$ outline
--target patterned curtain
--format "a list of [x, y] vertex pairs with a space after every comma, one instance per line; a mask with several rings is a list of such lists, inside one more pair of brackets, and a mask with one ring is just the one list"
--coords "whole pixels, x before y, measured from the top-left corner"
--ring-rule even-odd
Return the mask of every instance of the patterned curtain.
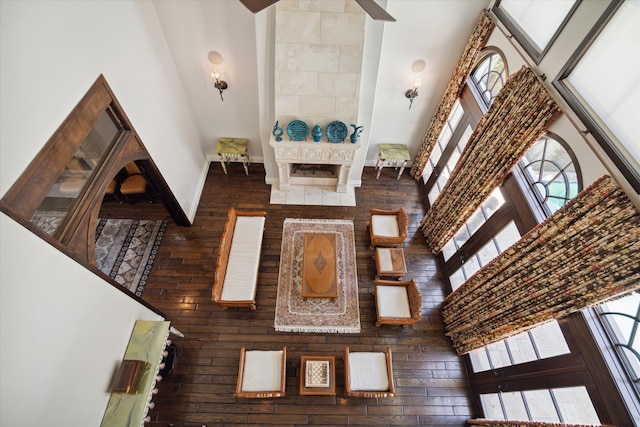
[[523, 67], [510, 77], [474, 130], [446, 184], [421, 222], [428, 249], [437, 254], [514, 167], [526, 152], [539, 138], [561, 113], [557, 105], [531, 69]]
[[[483, 427], [595, 427], [595, 426], [571, 424], [565, 424], [544, 422], [522, 421], [502, 421], [479, 419], [471, 419], [467, 421], [468, 425], [472, 427], [474, 426]], [[597, 426], [600, 427], [605, 427], [603, 426]]]
[[495, 25], [485, 12], [480, 17], [472, 34], [454, 71], [453, 75], [443, 96], [439, 104], [416, 155], [413, 164], [411, 171], [411, 175], [418, 181], [430, 156], [434, 146], [450, 113], [453, 106], [460, 95], [467, 79], [471, 71], [477, 60], [478, 54], [485, 45]]
[[640, 288], [640, 213], [626, 195], [609, 176], [604, 176], [590, 186], [480, 270], [445, 299], [442, 311], [447, 334], [453, 340], [453, 346], [460, 355], [532, 328], [540, 324], [623, 295]]

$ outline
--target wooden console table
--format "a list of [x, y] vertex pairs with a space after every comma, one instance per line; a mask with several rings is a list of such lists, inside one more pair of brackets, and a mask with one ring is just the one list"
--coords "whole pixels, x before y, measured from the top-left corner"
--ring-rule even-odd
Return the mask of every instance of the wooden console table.
[[133, 427], [144, 426], [146, 417], [148, 412], [161, 362], [169, 333], [170, 321], [136, 321], [135, 325], [123, 358], [125, 360], [141, 360], [148, 363], [139, 385], [138, 390], [136, 394], [118, 393], [112, 393], [100, 427]]
[[399, 281], [407, 273], [407, 269], [404, 254], [403, 248], [385, 248], [377, 247], [375, 253], [374, 257], [376, 264], [377, 273], [375, 279], [379, 279], [383, 276], [389, 276], [396, 277]]

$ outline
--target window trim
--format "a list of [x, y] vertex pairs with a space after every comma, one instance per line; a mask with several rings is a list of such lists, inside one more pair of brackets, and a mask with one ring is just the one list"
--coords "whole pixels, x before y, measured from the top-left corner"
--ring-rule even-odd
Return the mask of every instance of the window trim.
[[586, 133], [590, 133], [636, 192], [640, 195], [640, 171], [636, 170], [634, 166], [624, 155], [624, 150], [599, 121], [595, 114], [591, 113], [581, 100], [578, 94], [572, 90], [566, 80], [590, 47], [625, 0], [610, 0], [610, 3], [574, 53], [551, 83], [586, 127]]
[[468, 77], [466, 86], [472, 93], [478, 107], [483, 115], [487, 112], [491, 105], [493, 98], [488, 103], [478, 88], [479, 82], [475, 79], [474, 74], [480, 65], [491, 56], [498, 55], [503, 63], [503, 68], [502, 72], [504, 75], [504, 80], [502, 83], [503, 87], [510, 76], [506, 57], [500, 49], [493, 47], [486, 47], [480, 54], [476, 64]]
[[[574, 168], [578, 182], [578, 194], [583, 188], [583, 180], [580, 166], [574, 152], [566, 141], [557, 134], [551, 132], [547, 132], [542, 135], [534, 145], [538, 143], [543, 138], [557, 142], [565, 151], [569, 157]], [[531, 195], [533, 195], [533, 201], [544, 213], [544, 217], [541, 218], [539, 222], [552, 215], [552, 213], [545, 202], [539, 198], [537, 193], [534, 187], [536, 183], [532, 181], [522, 164], [522, 160], [520, 160], [515, 169], [517, 169], [522, 180], [520, 184], [529, 187]], [[552, 162], [552, 161], [545, 158], [541, 160]], [[567, 202], [572, 198], [567, 197]], [[532, 203], [531, 199], [528, 203]]]
[[524, 50], [529, 55], [536, 65], [539, 65], [558, 37], [580, 4], [582, 0], [575, 0], [574, 4], [558, 27], [545, 47], [540, 52], [527, 35], [511, 18], [500, 6], [501, 0], [497, 0], [492, 10], [495, 15]]

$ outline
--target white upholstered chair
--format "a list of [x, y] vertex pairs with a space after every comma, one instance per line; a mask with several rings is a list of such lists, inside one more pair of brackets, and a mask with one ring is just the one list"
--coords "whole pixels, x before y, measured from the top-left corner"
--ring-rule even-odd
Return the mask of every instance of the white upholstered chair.
[[258, 350], [254, 350], [246, 351], [245, 347], [241, 347], [237, 383], [234, 396], [245, 398], [268, 398], [281, 397], [285, 396], [286, 378], [286, 346], [279, 350], [268, 351]]
[[385, 352], [350, 352], [348, 347], [346, 347], [344, 360], [345, 368], [345, 389], [347, 396], [355, 397], [374, 398], [395, 397], [395, 389], [393, 375], [391, 350], [388, 346]]
[[370, 209], [370, 219], [369, 226], [371, 242], [370, 250], [377, 246], [389, 247], [402, 245], [408, 234], [408, 215], [402, 206], [396, 210], [390, 210]]
[[421, 295], [414, 280], [412, 279], [408, 281], [398, 281], [374, 280], [375, 288], [374, 293], [376, 304], [376, 321], [375, 325], [378, 327], [382, 324], [406, 326], [417, 322], [421, 319]]

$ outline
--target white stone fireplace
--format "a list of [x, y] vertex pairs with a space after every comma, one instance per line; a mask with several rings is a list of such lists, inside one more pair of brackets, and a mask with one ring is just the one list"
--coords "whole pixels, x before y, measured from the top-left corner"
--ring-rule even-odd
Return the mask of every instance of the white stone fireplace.
[[[278, 174], [278, 182], [272, 181], [275, 190], [286, 193], [287, 200], [304, 185], [306, 194], [332, 188], [340, 197], [333, 197], [331, 203], [348, 193], [353, 194], [353, 185], [360, 180], [349, 176], [357, 152], [363, 146], [360, 142], [352, 144], [348, 138], [342, 143], [332, 143], [327, 141], [326, 130], [330, 122], [341, 121], [350, 129], [352, 124], [359, 125], [358, 120], [365, 22], [366, 14], [354, 0], [344, 1], [286, 2], [276, 2], [274, 68], [274, 117], [284, 131], [281, 142], [271, 137], [269, 143], [274, 151]], [[315, 142], [310, 134], [306, 141], [291, 141], [287, 132], [287, 125], [295, 120], [304, 121], [310, 130], [317, 124], [324, 131], [320, 142]], [[362, 156], [359, 152], [357, 164], [362, 165]], [[314, 164], [326, 167], [314, 168]]]
[[[336, 193], [346, 193], [349, 187], [349, 172], [354, 160], [356, 151], [360, 148], [360, 144], [347, 142], [341, 143], [294, 141], [276, 141], [273, 137], [269, 143], [274, 149], [279, 176], [279, 190], [284, 191], [289, 191], [292, 185], [335, 186]], [[314, 165], [328, 167], [315, 169]]]

